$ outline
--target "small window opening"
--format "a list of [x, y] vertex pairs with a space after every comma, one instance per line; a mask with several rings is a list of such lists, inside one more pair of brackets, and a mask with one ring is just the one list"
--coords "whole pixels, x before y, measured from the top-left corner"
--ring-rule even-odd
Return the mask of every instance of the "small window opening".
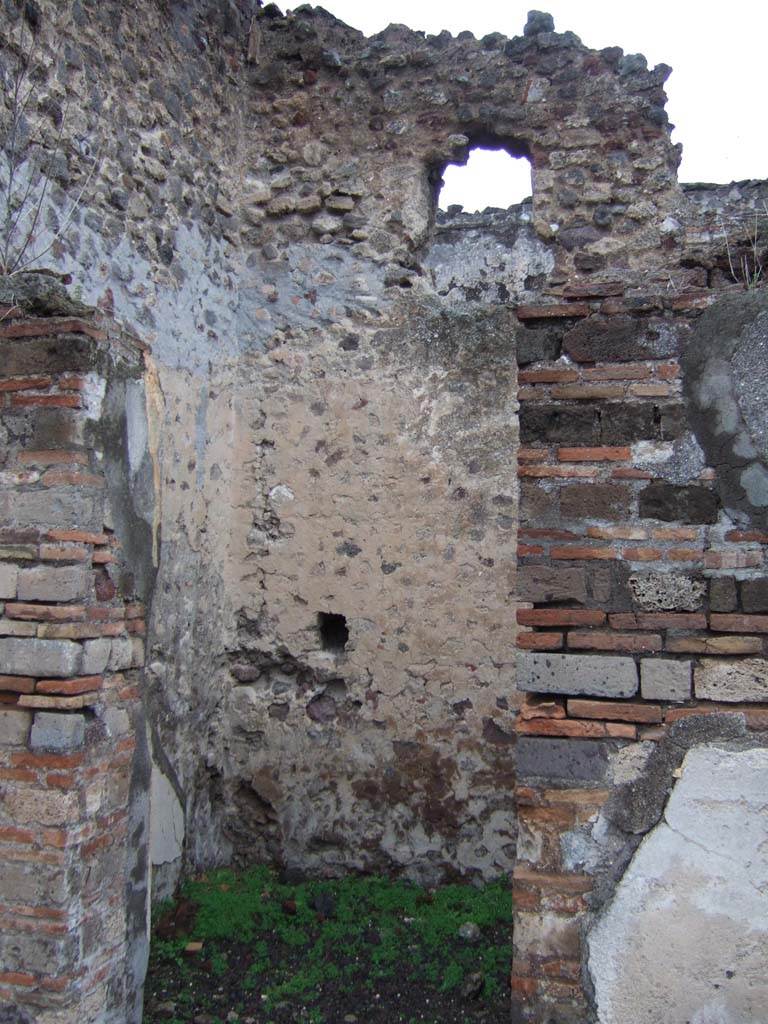
[[444, 211], [453, 205], [461, 205], [465, 212], [479, 212], [488, 207], [506, 208], [520, 203], [532, 195], [531, 164], [525, 156], [513, 157], [505, 149], [491, 149], [479, 147], [471, 150], [465, 166], [449, 164], [443, 173], [443, 185], [439, 194], [439, 208]]
[[349, 637], [349, 631], [346, 618], [343, 614], [318, 612], [318, 626], [320, 634], [322, 649], [329, 651], [344, 651]]

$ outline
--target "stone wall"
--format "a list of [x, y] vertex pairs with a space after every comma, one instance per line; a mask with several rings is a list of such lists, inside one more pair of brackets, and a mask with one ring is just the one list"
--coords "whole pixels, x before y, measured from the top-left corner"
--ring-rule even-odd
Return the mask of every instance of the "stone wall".
[[[151, 527], [142, 517], [142, 503], [151, 498], [151, 460], [147, 452], [143, 384], [143, 345], [70, 299], [48, 278], [30, 274], [1, 286], [0, 339], [3, 351], [0, 420], [3, 439], [0, 496], [3, 524], [0, 536], [0, 760], [0, 838], [4, 867], [1, 882], [0, 1001], [17, 1007], [19, 1018], [49, 1024], [74, 1020], [122, 1022], [138, 1018], [147, 950], [148, 863], [147, 858], [149, 762], [139, 674], [144, 661], [144, 592], [153, 573]], [[143, 552], [136, 547], [142, 532], [148, 545]]]
[[[613, 931], [612, 892], [645, 831], [660, 829], [664, 802], [688, 748], [695, 774], [702, 745], [760, 746], [764, 720], [765, 550], [764, 299], [740, 296], [751, 253], [761, 254], [766, 183], [679, 186], [662, 91], [669, 69], [613, 48], [593, 51], [534, 11], [519, 38], [423, 35], [397, 25], [369, 40], [317, 8], [288, 14], [250, 2], [143, 3], [138, 11], [91, 1], [5, 3], [0, 35], [6, 126], [14, 119], [13, 84], [30, 90], [15, 156], [6, 130], [2, 170], [18, 199], [29, 191], [33, 227], [10, 248], [73, 275], [68, 307], [21, 308], [0, 329], [42, 331], [20, 315], [39, 314], [84, 341], [88, 380], [106, 379], [103, 403], [61, 385], [44, 364], [57, 345], [46, 341], [9, 411], [31, 396], [40, 416], [86, 418], [88, 433], [31, 448], [79, 454], [72, 467], [30, 465], [39, 478], [6, 480], [4, 519], [26, 508], [45, 546], [51, 529], [117, 539], [95, 545], [97, 600], [10, 596], [3, 622], [74, 631], [64, 639], [80, 648], [105, 637], [82, 634], [102, 606], [137, 617], [105, 619], [117, 648], [141, 627], [136, 598], [149, 604], [141, 693], [147, 726], [138, 728], [133, 795], [121, 804], [142, 832], [150, 790], [150, 833], [128, 849], [151, 859], [154, 895], [167, 896], [186, 872], [268, 857], [301, 871], [390, 870], [426, 880], [516, 872], [514, 995], [524, 1020], [582, 1019], [619, 1003], [598, 963]], [[531, 159], [533, 198], [510, 211], [436, 213], [440, 174], [482, 144]], [[134, 934], [135, 980], [113, 971], [115, 1012], [137, 1020], [144, 918]], [[121, 342], [79, 299], [121, 323], [153, 348], [123, 370]], [[87, 717], [81, 754], [86, 774], [99, 760], [99, 717]], [[33, 690], [9, 701], [38, 700], [37, 673], [9, 661], [0, 671]], [[76, 790], [85, 815], [93, 813], [84, 776]], [[98, 702], [113, 700], [108, 659]], [[12, 432], [11, 460], [29, 438]], [[91, 560], [91, 541], [66, 541]]]

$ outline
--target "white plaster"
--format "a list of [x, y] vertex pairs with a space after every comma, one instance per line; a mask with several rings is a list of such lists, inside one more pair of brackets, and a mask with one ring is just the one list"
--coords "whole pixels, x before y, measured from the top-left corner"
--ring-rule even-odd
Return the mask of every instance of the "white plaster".
[[184, 812], [169, 779], [154, 765], [151, 777], [150, 802], [150, 855], [153, 866], [175, 861], [181, 856], [184, 837]]
[[642, 842], [606, 910], [588, 935], [589, 967], [595, 989], [599, 1024], [637, 1024], [638, 1020], [668, 1024], [765, 1024], [768, 1005], [768, 978], [764, 969], [768, 958], [768, 749], [737, 752], [702, 746], [689, 751], [662, 821]]

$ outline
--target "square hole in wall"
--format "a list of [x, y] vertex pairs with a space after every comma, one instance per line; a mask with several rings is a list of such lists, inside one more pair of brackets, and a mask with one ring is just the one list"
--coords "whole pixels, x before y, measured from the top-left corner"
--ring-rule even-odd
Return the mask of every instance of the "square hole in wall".
[[323, 650], [341, 652], [345, 650], [349, 635], [349, 631], [345, 615], [334, 613], [318, 612], [318, 626]]

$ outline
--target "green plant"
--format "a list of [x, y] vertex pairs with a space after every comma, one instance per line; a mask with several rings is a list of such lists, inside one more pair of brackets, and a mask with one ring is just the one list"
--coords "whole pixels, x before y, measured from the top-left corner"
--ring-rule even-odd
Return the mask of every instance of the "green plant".
[[749, 290], [756, 288], [764, 281], [768, 262], [768, 203], [763, 200], [762, 209], [755, 209], [747, 222], [745, 236], [741, 243], [737, 245], [734, 237], [736, 233], [734, 228], [730, 235], [722, 218], [720, 224], [726, 248], [726, 253], [730, 274], [734, 282], [742, 284]]

